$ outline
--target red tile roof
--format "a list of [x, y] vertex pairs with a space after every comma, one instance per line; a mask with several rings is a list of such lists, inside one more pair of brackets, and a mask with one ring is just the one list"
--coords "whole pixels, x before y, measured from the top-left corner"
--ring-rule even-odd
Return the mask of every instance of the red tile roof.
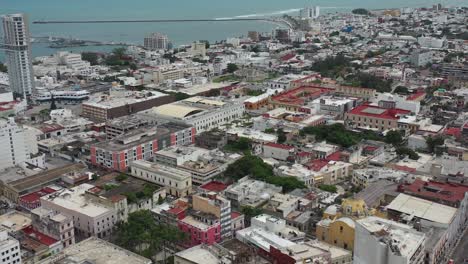
[[229, 186], [221, 182], [217, 181], [212, 181], [200, 186], [200, 188], [204, 189], [205, 190], [216, 192], [220, 192], [225, 190], [225, 189]]
[[175, 207], [170, 209], [166, 212], [176, 215], [177, 215], [185, 211], [184, 210], [184, 209], [177, 207]]
[[48, 194], [56, 192], [57, 191], [53, 189], [48, 187], [45, 187], [38, 191], [24, 195], [25, 196], [20, 197], [20, 200], [30, 203], [37, 201], [42, 197]]
[[326, 157], [326, 160], [331, 161], [341, 161], [341, 156], [342, 156], [340, 151], [336, 151], [338, 152], [335, 152]]
[[426, 93], [424, 92], [418, 92], [413, 94], [412, 94], [407, 97], [406, 99], [410, 101], [416, 100], [426, 95]]
[[327, 165], [328, 165], [329, 161], [324, 159], [316, 159], [304, 165], [310, 169], [308, 170], [319, 171], [324, 167]]
[[235, 219], [243, 214], [240, 213], [235, 211], [232, 211], [231, 214], [231, 219]]
[[36, 230], [34, 230], [32, 226], [29, 226], [21, 230], [26, 234], [26, 235], [40, 242], [41, 243], [50, 247], [52, 245], [58, 242], [59, 241], [55, 239]]
[[307, 98], [317, 98], [322, 94], [330, 92], [333, 89], [316, 86], [302, 86], [304, 87], [299, 87], [282, 93], [271, 98], [272, 101], [280, 103], [291, 104], [301, 106], [305, 104]]
[[283, 149], [286, 150], [290, 150], [295, 148], [292, 146], [282, 144], [274, 143], [269, 143], [265, 144], [265, 145], [270, 147]]
[[296, 55], [294, 53], [290, 53], [288, 54], [287, 54], [281, 57], [280, 59], [283, 61], [287, 61], [295, 57]]
[[392, 167], [397, 170], [408, 172], [416, 172], [416, 168], [412, 168], [407, 166], [395, 165]]
[[468, 186], [458, 184], [450, 183], [446, 183], [431, 181], [427, 182], [420, 179], [416, 179], [412, 184], [406, 185], [403, 186], [405, 193], [413, 194], [414, 195], [431, 200], [448, 202], [452, 204], [459, 202], [464, 199], [465, 193], [468, 192]]
[[461, 136], [461, 128], [457, 128], [451, 127], [452, 128], [448, 128], [445, 130], [445, 134], [448, 135], [453, 136], [457, 138]]
[[[399, 119], [398, 115], [410, 114], [411, 112], [406, 110], [395, 108], [391, 109], [381, 108], [381, 107], [364, 104], [356, 107], [349, 112], [349, 114], [357, 115], [362, 116], [367, 116], [385, 119], [391, 119], [395, 120]], [[378, 110], [382, 110], [382, 112], [380, 113], [372, 113], [368, 110], [374, 110], [372, 109]]]

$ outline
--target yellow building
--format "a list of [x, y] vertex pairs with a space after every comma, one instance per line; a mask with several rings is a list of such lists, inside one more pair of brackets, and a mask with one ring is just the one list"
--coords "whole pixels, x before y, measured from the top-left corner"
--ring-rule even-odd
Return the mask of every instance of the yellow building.
[[341, 205], [331, 205], [325, 210], [321, 221], [317, 223], [316, 230], [316, 236], [319, 241], [323, 241], [335, 246], [337, 246], [352, 251], [354, 248], [355, 220], [363, 218], [375, 214], [375, 209], [368, 209], [364, 201], [363, 200], [349, 199], [344, 199]]

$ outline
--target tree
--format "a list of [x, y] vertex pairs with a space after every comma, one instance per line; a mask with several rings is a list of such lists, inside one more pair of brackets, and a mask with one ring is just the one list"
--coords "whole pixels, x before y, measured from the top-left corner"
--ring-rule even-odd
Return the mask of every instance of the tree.
[[92, 65], [97, 65], [98, 63], [98, 54], [94, 52], [84, 52], [81, 54], [82, 60], [87, 61]]
[[251, 46], [251, 51], [256, 53], [260, 52], [260, 47], [257, 45], [253, 46]]
[[247, 138], [243, 137], [241, 137], [237, 140], [232, 142], [229, 142], [225, 147], [225, 149], [229, 151], [240, 152], [245, 152], [250, 151], [251, 147], [251, 140]]
[[166, 245], [172, 245], [183, 242], [187, 239], [187, 235], [176, 228], [169, 225], [161, 225], [157, 224], [152, 214], [149, 210], [142, 210], [129, 214], [128, 221], [120, 224], [115, 232], [115, 243], [120, 246], [126, 249], [151, 259], [156, 263], [154, 256], [162, 250], [166, 250]]
[[6, 65], [2, 63], [0, 63], [0, 72], [2, 72], [6, 73], [8, 70]]
[[123, 47], [120, 47], [113, 49], [112, 53], [116, 56], [117, 56], [118, 59], [122, 59], [122, 58], [125, 54], [126, 50], [127, 49]]
[[56, 110], [57, 108], [54, 96], [52, 94], [51, 97], [51, 103], [50, 108], [51, 112], [52, 110]]
[[229, 165], [224, 174], [225, 176], [230, 178], [234, 180], [238, 180], [248, 175], [257, 180], [264, 181], [268, 183], [273, 184], [277, 186], [281, 186], [284, 192], [289, 192], [295, 189], [307, 188], [306, 187], [303, 182], [299, 181], [296, 177], [286, 177], [274, 176], [272, 167], [264, 162], [261, 158], [248, 154], [240, 159]]
[[378, 135], [373, 132], [364, 132], [358, 133], [346, 130], [345, 126], [341, 124], [334, 124], [330, 125], [326, 125], [306, 127], [300, 131], [301, 136], [302, 135], [310, 134], [315, 136], [316, 140], [320, 141], [324, 140], [341, 146], [347, 148], [357, 144], [363, 139], [374, 140], [382, 140]]
[[227, 72], [229, 73], [233, 73], [238, 70], [238, 66], [236, 64], [230, 63], [227, 66]]
[[370, 15], [370, 12], [366, 9], [362, 8], [358, 8], [353, 10], [352, 11], [353, 14], [362, 15]]
[[435, 136], [433, 137], [429, 136], [426, 140], [426, 144], [428, 145], [428, 149], [431, 153], [435, 153], [434, 152], [437, 146], [441, 146], [444, 145], [445, 141], [445, 139], [441, 136]]
[[330, 37], [339, 36], [340, 32], [339, 34], [339, 31], [332, 31], [334, 32], [330, 33], [329, 37], [330, 35]]
[[318, 188], [324, 191], [330, 192], [332, 193], [336, 193], [337, 191], [337, 187], [335, 185], [331, 185], [321, 184]]
[[403, 140], [402, 136], [400, 132], [395, 130], [391, 130], [393, 131], [389, 131], [385, 136], [385, 142], [389, 144], [391, 144], [396, 146], [401, 144]]
[[408, 93], [409, 95], [409, 91], [407, 87], [403, 86], [397, 86], [394, 91], [394, 93], [407, 95]]
[[280, 143], [284, 143], [287, 139], [286, 134], [282, 128], [281, 128], [277, 130], [277, 135], [278, 139], [277, 142]]
[[115, 179], [120, 182], [121, 182], [127, 179], [128, 177], [126, 174], [122, 173], [120, 173]]
[[400, 147], [396, 149], [396, 153], [400, 156], [407, 155], [410, 159], [414, 160], [418, 160], [419, 159], [419, 155], [416, 152], [409, 148], [405, 147]]

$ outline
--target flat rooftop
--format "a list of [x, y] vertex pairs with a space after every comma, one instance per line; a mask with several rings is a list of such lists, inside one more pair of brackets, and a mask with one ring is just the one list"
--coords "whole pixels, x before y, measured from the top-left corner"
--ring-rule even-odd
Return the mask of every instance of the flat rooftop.
[[82, 170], [86, 168], [86, 166], [80, 163], [76, 163], [74, 164], [66, 165], [62, 167], [50, 170], [22, 179], [10, 182], [9, 185], [13, 188], [19, 192], [47, 183], [57, 180], [63, 175], [71, 172], [78, 171]]
[[404, 194], [400, 194], [387, 206], [387, 210], [391, 210], [430, 221], [447, 225], [452, 222], [456, 213], [457, 209], [430, 201], [415, 197]]
[[389, 248], [399, 249], [394, 254], [399, 254], [403, 256], [407, 256], [411, 257], [423, 242], [425, 238], [425, 234], [412, 229], [412, 227], [389, 220], [377, 217], [372, 216], [363, 219], [357, 220], [357, 223], [366, 229], [372, 235], [380, 238], [380, 242], [389, 244], [393, 245]]
[[5, 228], [6, 229], [10, 232], [15, 232], [20, 230], [30, 225], [31, 225], [31, 218], [28, 214], [17, 211], [11, 211], [1, 215], [0, 216], [0, 224], [1, 228]]
[[98, 143], [95, 146], [96, 148], [103, 149], [110, 151], [120, 151], [140, 145], [144, 143], [165, 137], [170, 136], [170, 134], [174, 133], [181, 130], [189, 128], [191, 126], [181, 124], [169, 123], [159, 125], [155, 130], [143, 128], [134, 130], [129, 133], [124, 134], [110, 140]]
[[198, 245], [179, 252], [174, 255], [187, 260], [192, 262], [190, 263], [216, 264], [221, 263], [218, 257], [214, 255], [211, 251], [207, 249], [202, 245]]
[[170, 96], [170, 95], [155, 91], [147, 92], [149, 91], [143, 91], [141, 92], [128, 93], [128, 96], [109, 96], [105, 97], [99, 96], [94, 97], [83, 103], [83, 105], [87, 105], [95, 107], [103, 108], [108, 109], [114, 108], [126, 105], [129, 105], [150, 100], [163, 97]]
[[362, 116], [366, 116], [385, 119], [398, 120], [400, 116], [410, 114], [411, 112], [406, 110], [394, 108], [392, 109], [380, 108], [382, 107], [367, 105], [361, 105], [356, 107], [349, 112], [349, 114]]
[[55, 193], [47, 195], [40, 199], [50, 201], [55, 204], [64, 208], [75, 211], [87, 216], [92, 217], [96, 217], [107, 213], [110, 210], [105, 207], [95, 203], [90, 203], [84, 196], [85, 192], [95, 187], [90, 184], [85, 183], [75, 187], [71, 189], [66, 190], [57, 195]]
[[54, 264], [71, 264], [82, 263], [105, 264], [121, 264], [125, 263], [138, 264], [151, 264], [152, 261], [109, 242], [100, 239], [95, 237], [92, 237], [66, 248], [61, 252], [46, 259], [45, 261], [54, 259]]

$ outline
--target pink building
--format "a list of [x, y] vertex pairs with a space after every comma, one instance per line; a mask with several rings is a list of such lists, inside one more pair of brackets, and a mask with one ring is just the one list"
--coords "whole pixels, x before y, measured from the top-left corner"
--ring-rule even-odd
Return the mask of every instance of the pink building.
[[213, 215], [197, 212], [178, 221], [178, 226], [179, 230], [187, 234], [189, 238], [188, 242], [184, 244], [187, 248], [195, 246], [201, 244], [206, 244], [211, 245], [215, 243], [219, 243], [221, 240], [221, 225], [219, 219]]

